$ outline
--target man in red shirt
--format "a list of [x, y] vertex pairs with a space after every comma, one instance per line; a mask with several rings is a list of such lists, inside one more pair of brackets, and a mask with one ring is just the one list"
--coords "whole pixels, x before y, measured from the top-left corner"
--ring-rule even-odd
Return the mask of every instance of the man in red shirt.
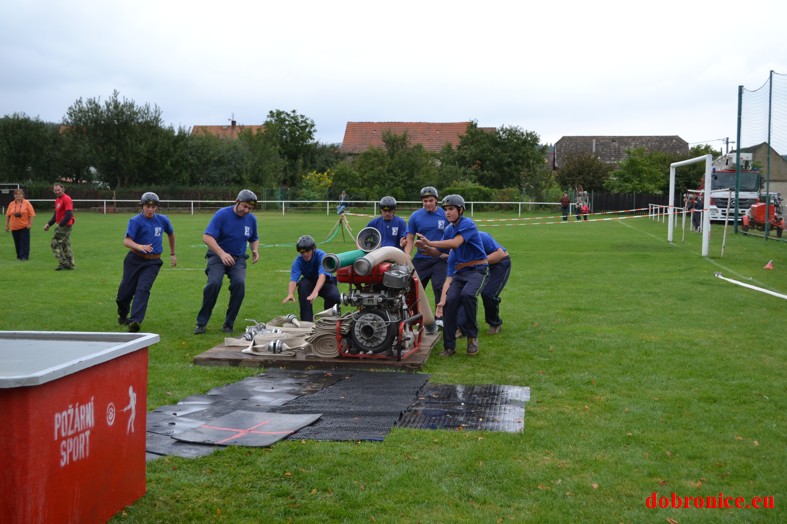
[[73, 203], [71, 198], [65, 194], [63, 185], [56, 182], [53, 186], [53, 191], [56, 197], [55, 202], [55, 210], [53, 216], [44, 226], [44, 231], [48, 231], [51, 225], [55, 224], [55, 231], [54, 236], [51, 242], [51, 247], [55, 258], [59, 261], [59, 265], [55, 270], [74, 270], [74, 258], [71, 246], [70, 238], [72, 227], [74, 222]]

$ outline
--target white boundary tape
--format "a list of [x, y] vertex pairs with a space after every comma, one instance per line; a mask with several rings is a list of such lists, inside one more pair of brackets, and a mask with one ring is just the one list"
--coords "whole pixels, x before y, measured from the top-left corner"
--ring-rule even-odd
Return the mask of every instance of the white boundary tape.
[[[650, 211], [650, 208], [635, 208], [635, 209], [615, 211], [600, 212], [583, 214], [582, 216], [595, 217], [585, 220], [563, 220], [562, 215], [511, 218], [489, 219], [481, 219], [473, 218], [475, 223], [483, 226], [488, 225], [494, 227], [501, 225], [506, 226], [565, 224], [588, 222], [593, 222], [630, 219], [667, 215], [668, 213], [660, 213], [613, 217], [603, 217], [603, 215], [615, 215], [639, 212]], [[358, 213], [349, 213], [345, 212], [346, 215], [351, 216], [375, 218], [375, 215], [370, 215]], [[530, 221], [540, 221], [535, 223], [495, 224], [488, 224], [491, 222], [527, 222]], [[574, 218], [577, 214], [568, 215], [569, 218]], [[682, 211], [681, 207], [678, 211]]]
[[715, 275], [716, 277], [731, 283], [744, 287], [765, 293], [779, 298], [787, 300], [787, 295], [774, 292], [766, 289], [751, 285], [732, 279], [724, 277], [720, 272], [716, 272]]

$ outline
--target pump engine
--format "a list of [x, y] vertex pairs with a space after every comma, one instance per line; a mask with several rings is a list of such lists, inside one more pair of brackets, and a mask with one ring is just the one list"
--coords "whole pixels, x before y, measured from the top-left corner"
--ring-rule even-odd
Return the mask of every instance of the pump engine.
[[350, 291], [341, 295], [341, 303], [358, 309], [342, 319], [342, 326], [337, 327], [337, 337], [340, 343], [340, 356], [367, 358], [389, 358], [393, 356], [401, 360], [419, 349], [424, 329], [420, 305], [419, 284], [413, 267], [389, 262], [381, 262], [364, 275], [358, 273], [350, 266], [340, 268], [336, 273], [338, 282], [350, 284]]

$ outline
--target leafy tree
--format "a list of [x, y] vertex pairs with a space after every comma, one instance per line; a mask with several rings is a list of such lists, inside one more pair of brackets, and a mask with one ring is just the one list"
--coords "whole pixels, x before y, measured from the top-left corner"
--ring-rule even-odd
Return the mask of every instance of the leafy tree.
[[46, 123], [37, 118], [33, 119], [24, 114], [17, 113], [0, 118], [0, 179], [11, 181], [52, 181], [59, 170], [57, 165], [59, 151], [61, 143], [57, 124]]
[[374, 200], [385, 195], [391, 195], [398, 199], [404, 199], [418, 195], [421, 188], [427, 185], [436, 185], [439, 178], [436, 158], [425, 150], [421, 144], [412, 145], [408, 134], [397, 135], [386, 130], [383, 134], [383, 147], [372, 147], [360, 154], [353, 164], [354, 168], [361, 175], [362, 191], [366, 199]]
[[636, 148], [626, 151], [627, 156], [621, 161], [617, 169], [612, 172], [605, 186], [609, 191], [621, 193], [660, 193], [665, 191], [669, 184], [669, 164], [677, 160], [674, 156], [658, 151], [648, 151], [643, 148]]
[[162, 144], [174, 136], [174, 131], [163, 127], [160, 108], [148, 105], [138, 106], [133, 100], [121, 99], [116, 89], [111, 96], [102, 104], [99, 99], [78, 100], [68, 108], [64, 121], [69, 154], [81, 160], [84, 169], [94, 168], [102, 180], [114, 188], [164, 179], [173, 173], [165, 171], [166, 162], [162, 155], [163, 151]]
[[233, 185], [238, 186], [243, 185], [244, 181], [243, 175], [247, 160], [247, 156], [244, 144], [239, 140], [225, 140], [209, 134], [198, 134], [187, 137], [179, 151], [179, 157], [177, 162], [179, 166], [181, 183], [192, 186], [207, 185], [222, 186]]
[[585, 153], [566, 158], [557, 174], [557, 182], [563, 189], [575, 188], [581, 185], [585, 191], [599, 191], [604, 189], [604, 185], [615, 166], [600, 161], [596, 156], [591, 153]]
[[333, 169], [338, 165], [341, 160], [340, 146], [336, 144], [324, 144], [315, 142], [310, 145], [310, 151], [308, 155], [308, 160], [306, 167], [314, 171], [323, 172]]
[[329, 198], [337, 198], [342, 190], [346, 190], [351, 195], [357, 195], [357, 189], [363, 187], [362, 178], [352, 162], [344, 161], [337, 164], [333, 174], [332, 184], [329, 190]]
[[320, 172], [314, 171], [310, 171], [303, 179], [301, 186], [301, 197], [306, 200], [318, 200], [327, 199], [328, 191], [332, 184], [333, 174], [331, 171]]
[[459, 175], [464, 176], [481, 185], [492, 188], [524, 187], [528, 178], [534, 175], [545, 164], [546, 148], [539, 144], [538, 134], [515, 127], [503, 126], [493, 131], [481, 129], [474, 120], [468, 126], [466, 133], [461, 137], [455, 155], [450, 155], [450, 150], [443, 149], [445, 163], [455, 174], [458, 166]]
[[243, 169], [243, 178], [247, 185], [262, 188], [274, 188], [280, 186], [285, 174], [287, 163], [286, 159], [280, 156], [279, 149], [275, 143], [267, 138], [264, 131], [254, 131], [247, 129], [240, 133], [238, 140], [243, 146], [245, 157], [245, 165]]
[[281, 186], [294, 187], [298, 181], [298, 175], [306, 172], [306, 166], [310, 165], [310, 156], [314, 150], [312, 146], [314, 141], [315, 127], [313, 120], [299, 114], [294, 110], [287, 112], [279, 110], [273, 110], [268, 113], [264, 126], [263, 137], [276, 147], [280, 156], [285, 160], [286, 164], [280, 182]]
[[545, 163], [540, 167], [533, 170], [526, 179], [521, 190], [521, 200], [550, 201], [555, 201], [559, 199], [560, 191], [557, 181], [550, 167]]
[[[705, 164], [700, 162], [677, 168], [676, 173], [676, 192], [682, 193], [689, 189], [696, 189], [702, 185], [705, 169]], [[684, 160], [706, 155], [711, 154], [714, 158], [720, 156], [721, 152], [706, 144], [705, 145], [693, 146], [686, 157], [677, 160]]]

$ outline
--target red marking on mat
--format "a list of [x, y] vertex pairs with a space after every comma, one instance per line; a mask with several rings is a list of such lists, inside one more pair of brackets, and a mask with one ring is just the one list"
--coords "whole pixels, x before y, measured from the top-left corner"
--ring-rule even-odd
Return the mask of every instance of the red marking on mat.
[[279, 435], [284, 434], [286, 435], [292, 433], [292, 431], [272, 431], [274, 432], [256, 431], [255, 429], [271, 422], [268, 420], [255, 425], [248, 429], [219, 427], [206, 425], [202, 426], [203, 428], [217, 430], [221, 431], [236, 432], [236, 434], [217, 442], [217, 444], [222, 444], [242, 437], [250, 434], [265, 435]]

